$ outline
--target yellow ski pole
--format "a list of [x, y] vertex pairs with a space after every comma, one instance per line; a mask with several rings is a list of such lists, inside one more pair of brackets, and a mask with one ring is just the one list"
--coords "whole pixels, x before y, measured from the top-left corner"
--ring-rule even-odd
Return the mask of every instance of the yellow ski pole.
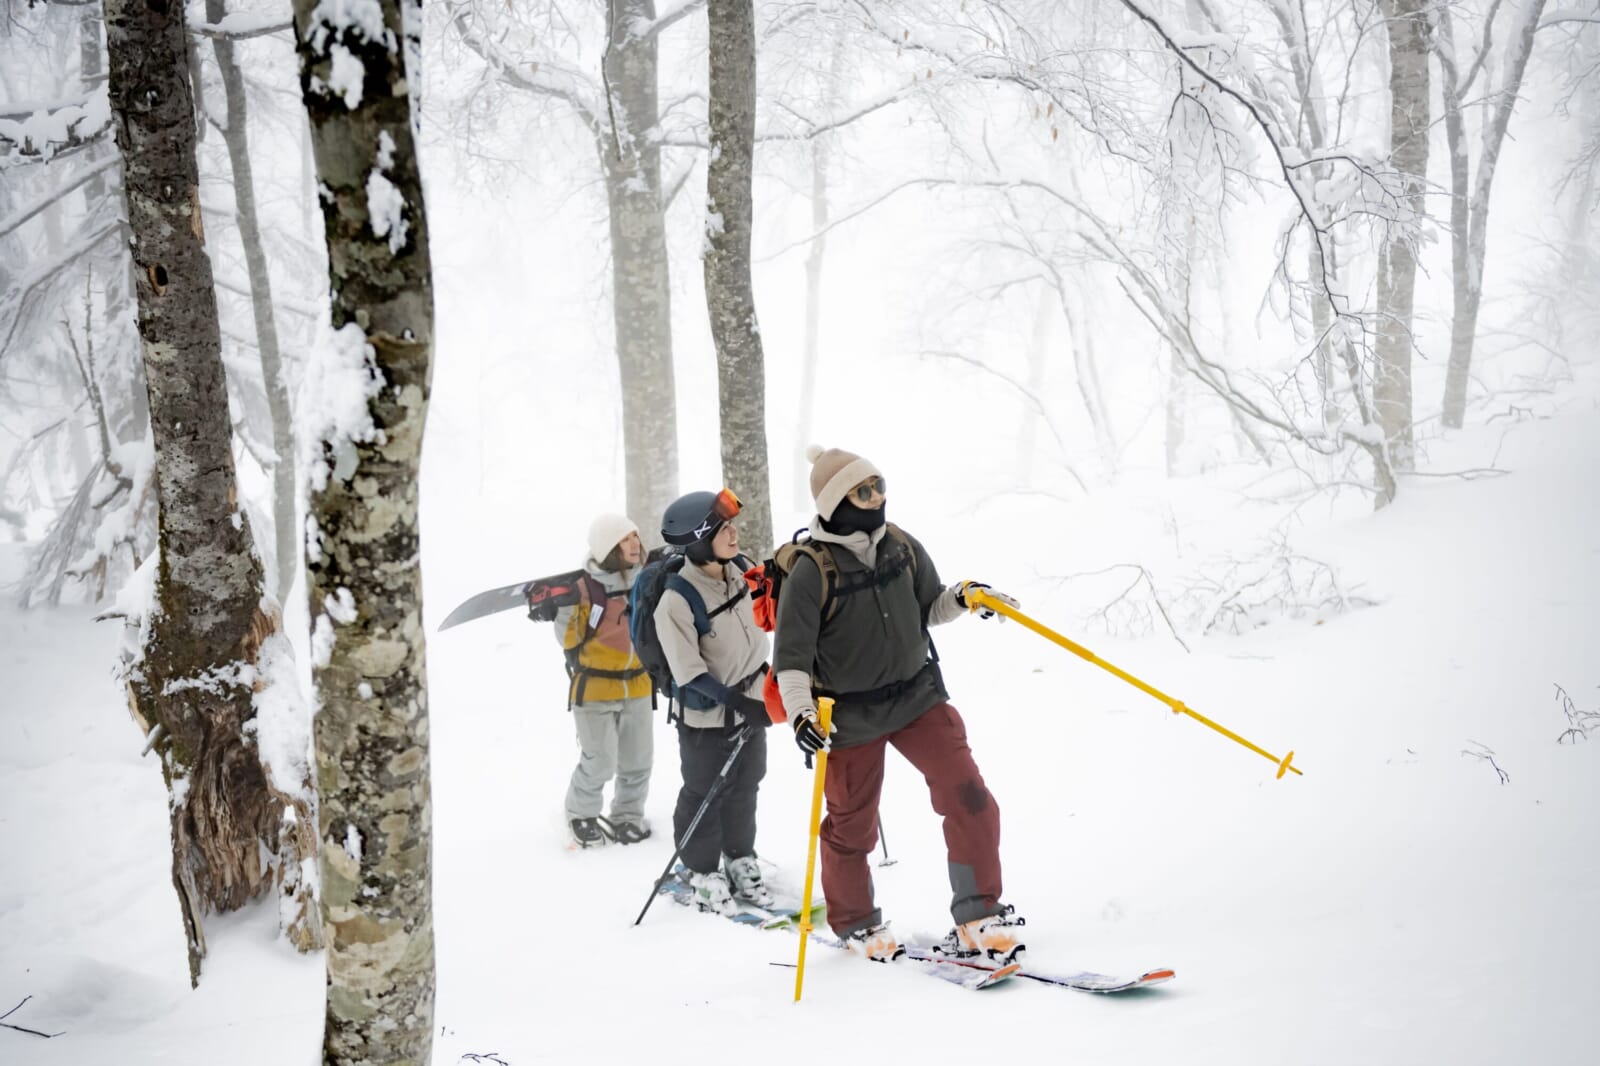
[[[800, 937], [794, 998], [795, 1003], [801, 1001], [808, 941], [813, 926], [812, 918], [813, 883], [822, 809], [827, 756], [827, 749], [817, 751], [814, 760], [814, 783], [808, 835], [808, 852], [799, 930]], [[830, 735], [833, 699], [821, 696], [818, 700], [820, 732], [825, 739]]]
[[1142, 681], [1099, 657], [1086, 648], [1043, 625], [1016, 609], [988, 594], [983, 589], [969, 589], [964, 593], [970, 610], [989, 609], [1006, 616], [1166, 704], [1175, 713], [1186, 714], [1219, 733], [1275, 763], [1278, 767], [1276, 778], [1281, 779], [1287, 771], [1303, 776], [1301, 770], [1291, 764], [1294, 752], [1290, 751], [1281, 759]]

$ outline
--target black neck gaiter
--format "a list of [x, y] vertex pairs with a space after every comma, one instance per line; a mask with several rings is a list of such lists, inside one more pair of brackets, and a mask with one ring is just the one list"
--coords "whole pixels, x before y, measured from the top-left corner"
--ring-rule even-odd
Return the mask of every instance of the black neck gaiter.
[[862, 509], [847, 500], [843, 500], [837, 505], [831, 518], [821, 519], [822, 528], [833, 534], [844, 536], [857, 532], [871, 533], [886, 522], [886, 505], [875, 509]]

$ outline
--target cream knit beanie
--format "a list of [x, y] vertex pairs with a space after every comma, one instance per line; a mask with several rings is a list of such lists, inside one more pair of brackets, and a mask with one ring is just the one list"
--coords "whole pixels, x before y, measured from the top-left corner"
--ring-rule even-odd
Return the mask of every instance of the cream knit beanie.
[[840, 449], [824, 449], [814, 443], [806, 449], [806, 456], [812, 465], [809, 482], [818, 513], [824, 519], [830, 519], [838, 504], [853, 487], [869, 477], [882, 476], [878, 468], [867, 459]]
[[604, 562], [608, 555], [627, 536], [638, 532], [638, 526], [624, 515], [616, 513], [604, 513], [594, 519], [588, 531], [588, 542], [591, 559], [597, 563]]

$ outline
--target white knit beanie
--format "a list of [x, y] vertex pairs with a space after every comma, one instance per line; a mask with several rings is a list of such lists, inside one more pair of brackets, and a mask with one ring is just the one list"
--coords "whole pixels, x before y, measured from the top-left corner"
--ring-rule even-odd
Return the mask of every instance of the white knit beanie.
[[825, 449], [813, 443], [806, 450], [806, 456], [812, 465], [809, 482], [818, 513], [824, 519], [830, 519], [838, 504], [854, 486], [872, 476], [882, 476], [878, 468], [867, 459], [840, 449]]
[[613, 549], [625, 538], [638, 532], [638, 526], [624, 515], [616, 513], [603, 513], [594, 519], [588, 531], [588, 542], [591, 559], [598, 563], [603, 562]]

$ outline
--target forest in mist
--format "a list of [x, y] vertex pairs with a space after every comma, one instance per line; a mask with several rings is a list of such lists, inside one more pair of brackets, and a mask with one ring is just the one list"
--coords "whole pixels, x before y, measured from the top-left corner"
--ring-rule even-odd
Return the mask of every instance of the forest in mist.
[[[655, 547], [663, 508], [682, 492], [728, 485], [743, 499], [742, 544], [758, 560], [811, 518], [806, 445], [846, 446], [890, 469], [897, 519], [991, 545], [1003, 581], [1072, 588], [1073, 622], [1120, 639], [1162, 634], [1181, 644], [1373, 602], [1292, 538], [1307, 523], [1391, 513], [1424, 485], [1495, 480], [1509, 473], [1481, 433], [1541, 421], [1594, 363], [1600, 336], [1600, 6], [1521, 0], [197, 0], [0, 0], [0, 540], [18, 561], [2, 594], [19, 613], [80, 606], [121, 633], [112, 669], [131, 713], [127, 743], [160, 761], [190, 980], [203, 979], [207, 920], [251, 906], [276, 907], [285, 937], [330, 959], [326, 1061], [353, 1061], [369, 1040], [424, 1059], [434, 1025], [424, 572], [436, 612], [481, 589], [568, 568], [594, 514], [623, 510]], [[1067, 557], [1091, 529], [1126, 552]]]

